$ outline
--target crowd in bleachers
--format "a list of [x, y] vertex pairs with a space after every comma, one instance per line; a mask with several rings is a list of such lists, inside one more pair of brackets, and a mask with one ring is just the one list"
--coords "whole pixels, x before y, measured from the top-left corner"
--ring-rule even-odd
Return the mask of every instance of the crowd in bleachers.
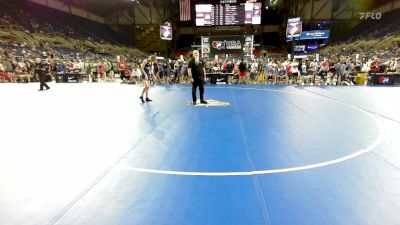
[[[120, 74], [119, 61], [113, 55], [95, 54], [77, 50], [60, 52], [53, 49], [44, 49], [22, 44], [15, 44], [13, 45], [0, 45], [0, 77], [1, 81], [10, 82], [33, 82], [38, 81], [37, 75], [33, 73], [34, 69], [36, 65], [35, 61], [39, 58], [41, 62], [45, 62], [49, 67], [48, 74], [54, 79], [55, 74], [66, 73], [78, 73], [87, 75], [88, 81], [109, 81], [115, 78], [115, 73]], [[137, 59], [130, 57], [128, 63], [123, 69], [125, 74], [137, 65]], [[121, 56], [121, 62], [129, 58]]]
[[[321, 54], [319, 59], [313, 55], [308, 58], [290, 59], [274, 56], [262, 58], [246, 59], [233, 59], [205, 60], [206, 73], [230, 73], [231, 83], [293, 84], [307, 85], [322, 84], [336, 85], [341, 84], [349, 85], [356, 84], [365, 84], [366, 80], [362, 78], [365, 82], [356, 81], [369, 72], [379, 73], [400, 74], [400, 66], [397, 46], [389, 49], [374, 51], [359, 52], [351, 51], [343, 51], [339, 53], [331, 53]], [[144, 57], [139, 57], [92, 54], [81, 50], [76, 52], [41, 48], [21, 43], [12, 45], [0, 45], [0, 80], [8, 82], [29, 82], [38, 81], [37, 76], [33, 73], [35, 66], [35, 59], [39, 58], [49, 64], [49, 73], [53, 77], [60, 73], [79, 73], [84, 75], [84, 81], [91, 82], [99, 82], [120, 81], [124, 83], [140, 83], [141, 72], [140, 67]], [[174, 83], [191, 83], [187, 73], [187, 57], [176, 60], [164, 59], [153, 65], [153, 77], [152, 82], [165, 84]]]
[[98, 42], [114, 44], [132, 44], [129, 39], [119, 35], [106, 25], [92, 21], [73, 15], [62, 12], [27, 1], [20, 2], [20, 4], [16, 4], [9, 0], [0, 1], [0, 29], [5, 30], [11, 30], [10, 29], [23, 31], [29, 34], [44, 34], [47, 36], [65, 37], [74, 39], [95, 41]]
[[383, 14], [380, 19], [372, 19], [366, 20], [354, 28], [344, 34], [337, 40], [335, 44], [348, 43], [353, 43], [359, 40], [376, 40], [383, 39], [390, 36], [400, 36], [400, 20], [398, 20], [400, 13], [400, 8]]
[[[290, 59], [282, 57], [270, 57], [254, 59], [236, 60], [217, 60], [207, 61], [206, 66], [208, 72], [213, 73], [218, 72], [232, 74], [232, 83], [271, 84], [325, 85], [351, 85], [358, 84], [362, 85], [366, 84], [368, 73], [400, 74], [400, 67], [399, 58], [395, 58], [395, 55], [387, 51], [383, 51], [376, 54], [352, 53], [338, 55], [334, 53], [321, 55], [319, 59], [314, 56], [308, 58]], [[243, 73], [243, 77], [238, 75]]]
[[[49, 75], [54, 78], [54, 75], [58, 73], [79, 73], [86, 74], [94, 81], [100, 80], [102, 81], [111, 80], [114, 76], [112, 72], [116, 71], [120, 74], [118, 65], [117, 54], [130, 64], [125, 69], [131, 69], [135, 63], [135, 57], [129, 56], [133, 53], [144, 54], [139, 51], [125, 46], [124, 38], [119, 36], [107, 26], [84, 19], [25, 1], [19, 6], [8, 1], [0, 1], [0, 82], [30, 82], [38, 80], [37, 75], [33, 74], [37, 57], [49, 65]], [[100, 79], [95, 78], [94, 74], [100, 74]]]
[[[140, 82], [141, 74], [141, 63], [146, 58], [128, 55], [98, 54], [89, 52], [82, 49], [74, 49], [52, 48], [48, 47], [44, 48], [23, 43], [4, 44], [0, 44], [0, 82], [19, 82], [23, 83], [30, 82], [38, 82], [37, 74], [34, 74], [37, 58], [48, 65], [49, 70], [47, 71], [50, 78], [55, 79], [56, 74], [74, 73], [82, 74], [85, 82], [111, 82], [134, 83]], [[172, 60], [166, 59], [159, 62], [153, 66], [154, 76], [152, 82], [157, 83], [169, 83], [173, 82], [188, 83], [186, 60]]]

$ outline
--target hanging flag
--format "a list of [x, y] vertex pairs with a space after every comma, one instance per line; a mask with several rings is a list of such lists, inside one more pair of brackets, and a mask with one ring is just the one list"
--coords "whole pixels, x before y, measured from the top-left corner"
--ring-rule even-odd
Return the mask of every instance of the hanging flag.
[[181, 0], [179, 1], [180, 11], [180, 21], [187, 21], [191, 20], [191, 9], [190, 0]]

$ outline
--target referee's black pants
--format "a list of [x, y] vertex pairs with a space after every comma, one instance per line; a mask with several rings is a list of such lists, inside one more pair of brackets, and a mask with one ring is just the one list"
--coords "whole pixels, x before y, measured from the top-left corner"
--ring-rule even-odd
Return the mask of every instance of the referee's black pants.
[[199, 87], [200, 93], [200, 100], [203, 101], [204, 99], [204, 81], [200, 79], [195, 79], [192, 84], [192, 98], [193, 102], [196, 102], [197, 100], [196, 95], [197, 87]]
[[46, 83], [45, 81], [46, 79], [46, 75], [44, 74], [39, 74], [38, 77], [39, 75], [40, 86], [40, 90], [43, 90], [43, 87], [46, 87], [46, 89], [49, 89], [49, 87]]

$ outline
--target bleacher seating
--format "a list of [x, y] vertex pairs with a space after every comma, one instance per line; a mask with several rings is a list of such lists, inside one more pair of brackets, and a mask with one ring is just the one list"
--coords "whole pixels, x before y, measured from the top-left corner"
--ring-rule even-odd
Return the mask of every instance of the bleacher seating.
[[400, 16], [400, 9], [398, 9], [393, 11], [383, 14], [380, 20], [372, 19], [366, 20], [338, 39], [338, 42], [343, 41], [369, 38], [367, 37], [374, 38], [381, 37], [388, 34], [392, 34], [400, 31], [400, 20], [398, 19]]
[[132, 40], [126, 37], [119, 35], [109, 27], [105, 25], [80, 17], [56, 10], [27, 1], [13, 3], [9, 0], [2, 0], [0, 3], [0, 12], [4, 15], [12, 18], [12, 26], [14, 29], [23, 30], [32, 33], [44, 33], [47, 35], [61, 35], [78, 39], [87, 39], [105, 43], [116, 44], [132, 45]]

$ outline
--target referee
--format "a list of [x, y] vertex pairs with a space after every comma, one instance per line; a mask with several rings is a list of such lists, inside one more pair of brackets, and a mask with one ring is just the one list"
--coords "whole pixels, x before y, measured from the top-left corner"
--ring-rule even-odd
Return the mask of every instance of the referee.
[[202, 62], [200, 61], [199, 56], [199, 51], [195, 50], [193, 52], [193, 57], [189, 60], [188, 65], [188, 75], [193, 77], [192, 95], [193, 105], [196, 105], [197, 98], [196, 95], [197, 87], [199, 87], [200, 95], [200, 103], [204, 104], [208, 104], [207, 103], [204, 99], [204, 90], [205, 70]]
[[48, 73], [49, 66], [44, 62], [39, 59], [41, 58], [36, 58], [36, 66], [35, 71], [34, 73], [38, 75], [40, 83], [40, 89], [37, 91], [43, 91], [43, 87], [47, 88], [45, 89], [47, 90], [51, 88], [45, 82], [47, 71]]

